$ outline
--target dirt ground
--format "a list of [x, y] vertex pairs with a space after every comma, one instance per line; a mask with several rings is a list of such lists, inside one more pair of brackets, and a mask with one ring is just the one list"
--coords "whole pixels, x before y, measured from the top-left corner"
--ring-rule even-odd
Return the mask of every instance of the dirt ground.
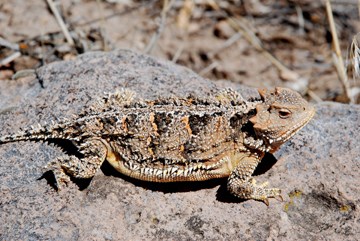
[[0, 80], [15, 78], [22, 74], [14, 75], [17, 71], [34, 68], [59, 60], [74, 59], [77, 55], [90, 51], [109, 51], [115, 49], [130, 49], [172, 61], [190, 68], [202, 76], [214, 80], [225, 79], [251, 86], [258, 87], [286, 86], [295, 89], [314, 102], [329, 100], [349, 103], [349, 96], [358, 104], [360, 81], [354, 78], [351, 70], [354, 65], [349, 52], [352, 40], [360, 28], [357, 0], [331, 1], [332, 11], [344, 62], [348, 69], [348, 90], [347, 95], [333, 62], [334, 49], [332, 44], [333, 40], [326, 12], [325, 1], [295, 0], [249, 0], [245, 1], [177, 0], [151, 1], [119, 0], [92, 1], [86, 0], [64, 0], [55, 2], [55, 10], [65, 23], [65, 27], [74, 43], [69, 43], [59, 25], [48, 1], [35, 0], [29, 1], [16, 0], [10, 1], [0, 0]]

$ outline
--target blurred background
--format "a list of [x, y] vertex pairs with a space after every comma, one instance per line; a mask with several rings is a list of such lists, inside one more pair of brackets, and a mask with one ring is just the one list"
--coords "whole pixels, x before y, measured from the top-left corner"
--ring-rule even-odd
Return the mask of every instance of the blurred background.
[[231, 1], [213, 0], [151, 0], [147, 1], [127, 0], [11, 0], [0, 0], [0, 81], [17, 78], [16, 72], [36, 68], [55, 61], [74, 59], [80, 54], [90, 51], [109, 51], [121, 48], [130, 49], [168, 60], [187, 67], [204, 77], [214, 80], [227, 79], [231, 81], [255, 87], [285, 86], [297, 90], [313, 103], [329, 100], [346, 103], [360, 103], [359, 59], [360, 25], [359, 19], [360, 1], [356, 0], [235, 0]]

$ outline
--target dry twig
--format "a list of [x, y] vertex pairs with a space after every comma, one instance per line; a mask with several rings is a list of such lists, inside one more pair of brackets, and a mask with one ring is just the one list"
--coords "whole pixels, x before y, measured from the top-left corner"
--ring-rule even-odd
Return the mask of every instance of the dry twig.
[[17, 51], [19, 51], [20, 47], [19, 49], [19, 45], [14, 43], [10, 42], [7, 40], [1, 37], [0, 38], [0, 46], [1, 46]]
[[333, 53], [333, 56], [334, 64], [338, 73], [338, 75], [342, 84], [345, 94], [351, 103], [355, 103], [351, 95], [350, 94], [350, 87], [343, 59], [341, 53], [341, 51], [338, 38], [336, 31], [331, 5], [329, 0], [325, 0], [326, 10], [327, 14], [333, 41], [333, 46], [335, 53]]
[[12, 43], [8, 41], [7, 40], [0, 37], [0, 46], [1, 46], [17, 51], [6, 57], [5, 58], [0, 60], [0, 66], [4, 66], [8, 64], [17, 58], [21, 56], [20, 48], [18, 44]]
[[303, 29], [305, 29], [304, 25], [305, 27], [305, 22], [302, 9], [301, 8], [297, 3], [296, 8], [296, 9], [298, 20], [299, 26], [299, 30], [301, 34], [305, 34], [305, 30]]
[[178, 14], [176, 22], [178, 27], [181, 29], [188, 30], [190, 23], [190, 21], [194, 7], [195, 5], [193, 0], [185, 0], [183, 3], [183, 5]]
[[[308, 81], [304, 78], [300, 77], [297, 73], [289, 69], [285, 66], [271, 54], [266, 50], [262, 47], [262, 43], [260, 39], [253, 33], [247, 25], [246, 19], [240, 18], [236, 18], [229, 16], [226, 12], [222, 11], [222, 14], [226, 17], [229, 24], [233, 29], [237, 31], [242, 33], [246, 40], [258, 51], [264, 55], [264, 57], [268, 59], [278, 70], [282, 79], [286, 80], [291, 82], [291, 87], [297, 91], [304, 92], [306, 89]], [[210, 6], [217, 11], [221, 11], [221, 9], [214, 0], [208, 0]]]
[[176, 63], [182, 53], [184, 49], [184, 45], [185, 44], [181, 43], [178, 48], [173, 57], [171, 60], [173, 63]]
[[71, 36], [65, 24], [63, 19], [62, 18], [53, 1], [54, 0], [46, 0], [57, 21], [68, 43], [72, 46], [74, 45], [74, 41]]
[[212, 58], [218, 53], [229, 47], [235, 43], [241, 38], [242, 34], [238, 32], [236, 33], [225, 41], [220, 47], [214, 50], [209, 52], [208, 56], [210, 57], [208, 58]]
[[11, 55], [5, 58], [0, 61], [0, 66], [2, 66], [6, 65], [11, 62], [22, 55], [21, 54], [18, 50], [17, 52], [12, 53]]
[[322, 100], [316, 93], [311, 90], [308, 90], [307, 93], [310, 97], [318, 103], [322, 102]]
[[105, 51], [109, 51], [109, 47], [107, 43], [106, 30], [105, 25], [106, 23], [105, 16], [102, 5], [101, 4], [100, 0], [96, 0], [97, 7], [98, 7], [101, 18], [100, 16], [100, 32], [102, 39], [103, 50]]
[[199, 74], [200, 76], [204, 76], [205, 74], [209, 72], [220, 65], [219, 64], [216, 60], [215, 62], [213, 62], [209, 65], [200, 71]]
[[146, 53], [150, 53], [155, 45], [161, 34], [164, 28], [166, 21], [166, 17], [167, 13], [171, 7], [172, 3], [173, 5], [174, 0], [170, 0], [170, 3], [169, 0], [163, 0], [163, 8], [161, 13], [161, 17], [159, 26], [154, 34], [151, 39], [144, 51]]

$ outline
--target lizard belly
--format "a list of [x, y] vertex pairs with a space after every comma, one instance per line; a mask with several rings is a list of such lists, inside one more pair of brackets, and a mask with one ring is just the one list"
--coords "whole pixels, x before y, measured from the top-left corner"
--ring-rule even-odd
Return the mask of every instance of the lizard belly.
[[238, 152], [231, 151], [225, 152], [210, 159], [209, 160], [195, 161], [186, 160], [186, 163], [180, 163], [160, 164], [157, 162], [152, 163], [150, 162], [143, 162], [145, 163], [127, 161], [122, 158], [121, 155], [108, 146], [109, 147], [106, 159], [117, 171], [127, 176], [137, 179], [146, 181], [159, 182], [197, 181], [200, 181], [218, 178], [228, 177], [241, 159], [248, 155]]

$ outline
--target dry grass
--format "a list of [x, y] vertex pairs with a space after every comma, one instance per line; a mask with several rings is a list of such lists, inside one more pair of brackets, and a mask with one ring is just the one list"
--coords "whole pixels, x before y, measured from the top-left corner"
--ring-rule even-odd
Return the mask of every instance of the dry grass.
[[[58, 60], [73, 58], [84, 52], [97, 50], [108, 51], [118, 48], [131, 48], [141, 52], [151, 54], [187, 66], [207, 78], [214, 79], [225, 79], [255, 86], [285, 86], [295, 89], [315, 101], [332, 100], [351, 103], [355, 103], [360, 100], [359, 96], [360, 56], [360, 37], [355, 36], [352, 42], [348, 59], [344, 59], [347, 39], [352, 36], [357, 29], [352, 19], [360, 12], [360, 0], [348, 1], [347, 6], [343, 1], [325, 0], [320, 3], [308, 1], [273, 1], [177, 0], [140, 1], [136, 0], [117, 1], [97, 0], [92, 9], [86, 7], [93, 2], [80, 0], [69, 5], [51, 0], [44, 0], [44, 11], [50, 13], [49, 18], [61, 27], [54, 32], [44, 30], [39, 36], [15, 41], [5, 35], [0, 35], [0, 78], [6, 79], [24, 66], [24, 69], [35, 67]], [[332, 35], [332, 49], [329, 43], [328, 32]], [[219, 36], [214, 32], [219, 30], [226, 34]], [[349, 10], [348, 4], [359, 7]], [[41, 26], [42, 22], [34, 23], [28, 24]], [[77, 12], [68, 6], [77, 6]], [[18, 36], [28, 36], [19, 31]]]
[[351, 96], [350, 91], [350, 86], [347, 75], [345, 66], [341, 52], [340, 46], [333, 16], [331, 4], [329, 0], [325, 0], [326, 10], [327, 15], [328, 17], [328, 21], [329, 23], [332, 36], [333, 44], [333, 61], [337, 71], [338, 75], [343, 87], [344, 92], [350, 103], [354, 103], [354, 98]]

